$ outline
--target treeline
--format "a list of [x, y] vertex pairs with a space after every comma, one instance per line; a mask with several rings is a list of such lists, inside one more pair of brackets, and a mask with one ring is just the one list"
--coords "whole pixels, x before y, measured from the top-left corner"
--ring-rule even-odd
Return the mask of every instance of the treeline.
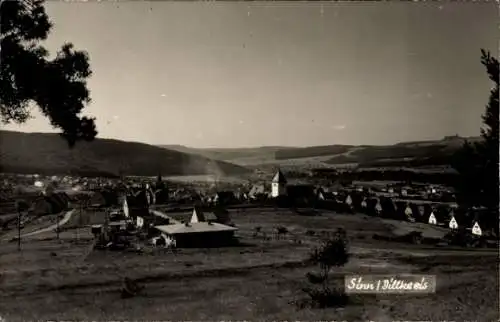
[[0, 166], [0, 173], [30, 174], [36, 174], [48, 176], [53, 175], [66, 175], [84, 177], [92, 177], [113, 178], [117, 178], [117, 175], [106, 171], [102, 171], [98, 169], [84, 167], [82, 168], [59, 168], [61, 169], [55, 168], [50, 169], [43, 167], [32, 167], [18, 166], [20, 167], [12, 166]]
[[449, 185], [454, 185], [458, 179], [458, 175], [454, 173], [427, 173], [401, 169], [397, 170], [364, 170], [338, 173], [316, 171], [312, 173], [313, 178], [336, 180], [344, 182], [349, 181], [388, 181], [411, 182], [416, 182]]
[[427, 157], [423, 158], [419, 158], [411, 160], [385, 160], [366, 162], [360, 164], [359, 167], [414, 167], [435, 166], [439, 166], [450, 165], [453, 155], [438, 155], [436, 156]]
[[458, 175], [454, 173], [426, 173], [407, 170], [382, 170], [378, 171], [374, 170], [362, 170], [364, 171], [348, 172], [340, 174], [340, 179], [343, 180], [372, 181], [391, 181], [414, 182], [449, 185], [455, 185]]
[[341, 145], [330, 145], [328, 146], [318, 146], [299, 148], [292, 148], [279, 150], [275, 152], [275, 159], [278, 160], [294, 159], [312, 157], [325, 156], [344, 153], [350, 150], [353, 146]]

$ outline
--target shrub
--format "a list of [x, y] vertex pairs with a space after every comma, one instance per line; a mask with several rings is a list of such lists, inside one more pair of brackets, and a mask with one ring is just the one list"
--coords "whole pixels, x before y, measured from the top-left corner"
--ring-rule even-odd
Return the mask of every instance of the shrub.
[[325, 241], [320, 247], [313, 250], [310, 258], [311, 262], [318, 265], [320, 269], [320, 273], [314, 273], [310, 272], [305, 275], [310, 284], [320, 285], [320, 288], [304, 288], [303, 291], [308, 294], [312, 302], [312, 304], [321, 308], [336, 306], [341, 306], [345, 305], [347, 301], [347, 297], [342, 290], [330, 287], [329, 272], [335, 267], [342, 267], [349, 261], [349, 255], [347, 249], [347, 238], [345, 230], [339, 228], [333, 237]]

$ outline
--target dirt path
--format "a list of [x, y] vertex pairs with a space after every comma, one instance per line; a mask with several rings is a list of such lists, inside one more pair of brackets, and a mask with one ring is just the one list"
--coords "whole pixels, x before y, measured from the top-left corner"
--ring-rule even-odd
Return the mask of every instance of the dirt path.
[[45, 232], [49, 232], [57, 229], [57, 227], [61, 227], [67, 223], [71, 218], [73, 214], [76, 211], [73, 209], [69, 211], [68, 211], [61, 220], [57, 223], [50, 226], [46, 228], [40, 229], [33, 232], [27, 233], [20, 236], [22, 237], [26, 237], [35, 235], [40, 234]]

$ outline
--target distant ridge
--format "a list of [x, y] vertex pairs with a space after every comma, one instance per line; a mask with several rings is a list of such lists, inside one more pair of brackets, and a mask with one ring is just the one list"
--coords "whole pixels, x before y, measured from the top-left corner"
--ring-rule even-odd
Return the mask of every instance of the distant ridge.
[[188, 153], [226, 161], [245, 166], [264, 164], [293, 164], [299, 166], [303, 163], [313, 163], [326, 166], [330, 166], [338, 164], [353, 164], [361, 166], [374, 166], [380, 163], [385, 165], [395, 163], [402, 164], [406, 162], [429, 164], [435, 162], [439, 165], [449, 163], [449, 158], [466, 140], [477, 141], [480, 137], [473, 137], [447, 136], [440, 140], [402, 142], [391, 145], [361, 145], [357, 146], [349, 145], [328, 145], [304, 147], [271, 147], [241, 148], [201, 149], [182, 146], [162, 146]]
[[120, 175], [155, 176], [160, 172], [165, 176], [198, 175], [238, 175], [248, 173], [248, 169], [227, 162], [212, 160], [202, 156], [189, 154], [142, 143], [121, 141], [112, 139], [97, 139], [92, 142], [81, 142], [73, 149], [69, 149], [66, 143], [58, 134], [48, 133], [28, 133], [9, 131], [0, 131], [0, 172], [52, 174], [69, 173], [80, 175], [91, 175], [114, 176]]

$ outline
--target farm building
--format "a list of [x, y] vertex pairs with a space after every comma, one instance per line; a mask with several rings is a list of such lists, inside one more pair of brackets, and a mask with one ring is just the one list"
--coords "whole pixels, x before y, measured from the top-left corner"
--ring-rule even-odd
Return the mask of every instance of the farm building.
[[283, 174], [279, 169], [271, 181], [271, 197], [274, 198], [280, 197], [286, 195], [287, 191], [287, 180]]
[[237, 228], [216, 223], [206, 222], [198, 222], [196, 223], [190, 223], [158, 226], [154, 227], [168, 240], [175, 241], [176, 246], [181, 248], [198, 247], [214, 247], [234, 244], [234, 232], [237, 231]]
[[204, 222], [215, 222], [217, 219], [215, 215], [211, 213], [204, 213], [199, 207], [195, 207], [193, 210], [192, 215], [190, 221], [191, 223]]

